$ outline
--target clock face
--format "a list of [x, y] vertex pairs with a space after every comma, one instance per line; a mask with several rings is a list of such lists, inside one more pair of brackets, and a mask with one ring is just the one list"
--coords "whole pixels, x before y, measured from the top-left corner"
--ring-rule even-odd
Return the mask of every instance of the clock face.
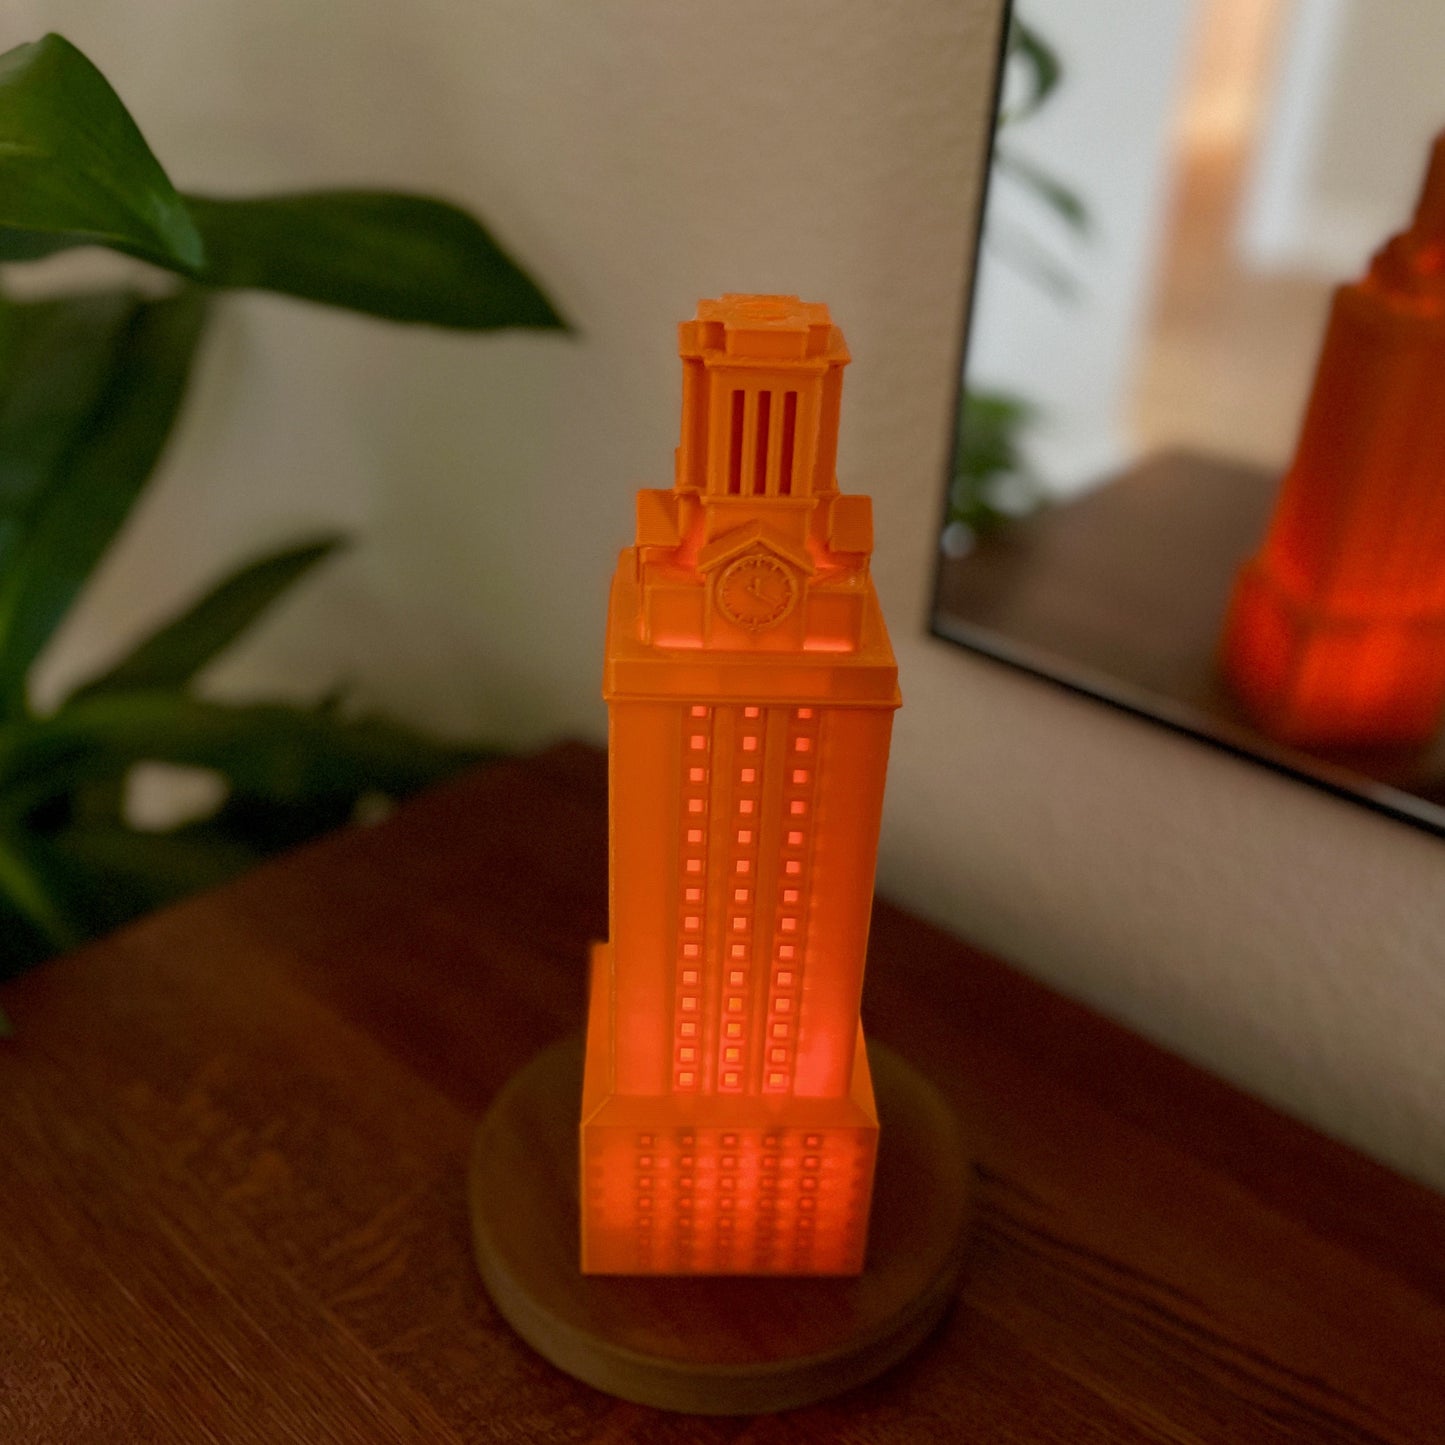
[[729, 565], [719, 579], [717, 595], [721, 612], [732, 622], [750, 630], [757, 630], [777, 624], [789, 615], [797, 601], [798, 585], [793, 573], [780, 562], [769, 556], [755, 554], [740, 558]]

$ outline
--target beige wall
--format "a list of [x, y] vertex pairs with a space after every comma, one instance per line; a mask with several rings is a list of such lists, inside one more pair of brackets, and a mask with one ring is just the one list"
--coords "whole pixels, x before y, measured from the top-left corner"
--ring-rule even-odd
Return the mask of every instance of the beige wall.
[[[1020, 0], [1019, 10], [1059, 56], [1062, 80], [1038, 112], [1007, 128], [999, 143], [1008, 153], [1067, 185], [1083, 203], [1089, 222], [1080, 236], [1059, 222], [1029, 189], [1005, 178], [990, 197], [989, 235], [979, 272], [977, 308], [972, 322], [970, 368], [973, 386], [1023, 396], [1040, 409], [1042, 424], [1025, 430], [1022, 449], [1051, 497], [1075, 496], [1128, 463], [1138, 450], [1128, 416], [1156, 289], [1173, 173], [1171, 147], [1196, 24], [1199, 0]], [[1020, 261], [1036, 252], [1047, 257], [1072, 287], [1062, 295]]]
[[1356, 274], [1379, 245], [1408, 221], [1422, 180], [1432, 138], [1445, 124], [1445, 102], [1439, 82], [1440, 57], [1445, 46], [1445, 7], [1432, 0], [1288, 0], [1272, 90], [1263, 120], [1244, 234], [1249, 253], [1266, 266], [1306, 269], [1333, 279]]
[[1344, 0], [1333, 79], [1322, 102], [1318, 146], [1314, 160], [1313, 188], [1319, 213], [1327, 217], [1339, 215], [1354, 223], [1369, 251], [1408, 221], [1424, 172], [1432, 138], [1445, 124], [1445, 100], [1440, 81], [1441, 56], [1445, 51], [1445, 9], [1435, 0], [1393, 0], [1385, 6], [1363, 0]]
[[215, 336], [189, 422], [143, 517], [71, 635], [53, 683], [242, 551], [339, 519], [364, 540], [226, 669], [226, 688], [315, 688], [346, 674], [366, 698], [445, 727], [531, 745], [566, 732], [603, 736], [598, 690], [605, 579], [629, 526], [632, 489], [668, 480], [678, 410], [673, 327], [698, 297], [730, 289], [788, 289], [830, 302], [857, 358], [845, 386], [842, 480], [877, 497], [879, 576], [905, 679], [884, 837], [883, 883], [897, 896], [1303, 1115], [1445, 1185], [1445, 1148], [1437, 1121], [1445, 1071], [1445, 850], [1439, 842], [925, 638], [923, 629], [996, 7], [992, 0], [737, 0], [726, 7], [623, 0], [431, 0], [313, 3], [50, 0], [7, 7], [7, 40], [58, 27], [91, 50], [131, 99], [174, 174], [196, 187], [373, 181], [440, 189], [484, 210], [580, 325], [580, 338], [467, 339], [391, 330], [263, 298], [234, 306]]

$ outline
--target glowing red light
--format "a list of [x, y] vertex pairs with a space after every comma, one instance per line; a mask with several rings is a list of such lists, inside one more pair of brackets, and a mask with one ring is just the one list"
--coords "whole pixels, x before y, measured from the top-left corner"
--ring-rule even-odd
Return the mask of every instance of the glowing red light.
[[1414, 223], [1377, 253], [1365, 278], [1337, 290], [1298, 449], [1284, 482], [1263, 548], [1240, 571], [1226, 624], [1221, 658], [1226, 675], [1262, 728], [1283, 740], [1316, 745], [1384, 745], [1421, 742], [1435, 733], [1445, 701], [1445, 453], [1438, 441], [1445, 393], [1445, 139], [1437, 138]]

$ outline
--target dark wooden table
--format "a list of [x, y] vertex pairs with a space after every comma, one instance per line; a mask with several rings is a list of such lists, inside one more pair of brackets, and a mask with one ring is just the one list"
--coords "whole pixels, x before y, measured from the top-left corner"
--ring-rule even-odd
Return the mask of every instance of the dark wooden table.
[[978, 1213], [962, 1295], [939, 1335], [913, 1359], [873, 1385], [820, 1408], [750, 1422], [669, 1417], [611, 1400], [554, 1372], [507, 1332], [481, 1291], [472, 1267], [462, 1182], [472, 1127], [503, 1080], [545, 1042], [580, 1026], [587, 940], [605, 932], [605, 778], [598, 753], [570, 747], [463, 779], [404, 808], [384, 825], [336, 836], [5, 987], [19, 1038], [0, 1047], [0, 1439], [8, 1445], [246, 1442], [713, 1441], [1229, 1442], [1445, 1441], [1445, 1200], [1330, 1142], [887, 905], [877, 908], [864, 1020], [943, 1088], [964, 1120], [978, 1157]]

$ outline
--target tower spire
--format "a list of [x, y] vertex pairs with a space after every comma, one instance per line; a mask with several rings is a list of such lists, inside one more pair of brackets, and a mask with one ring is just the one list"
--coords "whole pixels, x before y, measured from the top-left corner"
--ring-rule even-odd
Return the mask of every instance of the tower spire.
[[850, 360], [841, 334], [832, 324], [825, 306], [782, 295], [728, 296], [699, 304], [697, 317], [679, 327], [680, 351], [684, 365], [682, 439], [677, 456], [677, 488], [711, 498], [805, 498], [836, 489], [835, 463], [842, 367]]

